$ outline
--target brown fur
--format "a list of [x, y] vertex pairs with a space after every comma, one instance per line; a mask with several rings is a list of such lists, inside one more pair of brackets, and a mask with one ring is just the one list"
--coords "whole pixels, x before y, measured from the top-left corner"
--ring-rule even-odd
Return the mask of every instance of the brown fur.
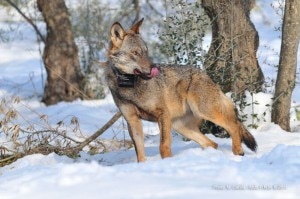
[[241, 144], [243, 141], [251, 150], [255, 151], [257, 146], [254, 138], [238, 120], [234, 110], [234, 106], [232, 102], [208, 76], [200, 70], [190, 66], [161, 65], [155, 65], [159, 70], [160, 74], [147, 80], [137, 76], [133, 87], [122, 87], [118, 86], [117, 79], [112, 67], [116, 68], [123, 74], [134, 74], [137, 69], [143, 73], [150, 74], [153, 65], [148, 56], [147, 48], [139, 33], [139, 28], [143, 20], [141, 20], [131, 28], [131, 30], [125, 31], [119, 23], [112, 24], [111, 33], [111, 45], [108, 53], [109, 59], [106, 71], [106, 78], [114, 100], [127, 122], [129, 131], [135, 147], [138, 161], [140, 162], [145, 161], [144, 144], [144, 136], [142, 126], [141, 119], [158, 122], [160, 130], [160, 153], [162, 158], [171, 157], [171, 129], [173, 128], [186, 137], [195, 141], [200, 144], [203, 148], [210, 147], [217, 148], [217, 144], [199, 131], [199, 126], [203, 119], [208, 120], [226, 129], [232, 138], [232, 150], [234, 154], [239, 155], [244, 154]]

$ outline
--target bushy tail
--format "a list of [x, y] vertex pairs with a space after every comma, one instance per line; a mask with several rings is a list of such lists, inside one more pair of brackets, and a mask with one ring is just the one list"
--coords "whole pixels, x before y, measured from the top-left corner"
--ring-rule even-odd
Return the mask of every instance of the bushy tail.
[[256, 152], [257, 148], [258, 147], [255, 139], [251, 133], [241, 124], [241, 128], [240, 132], [241, 136], [241, 141], [250, 149], [254, 152]]

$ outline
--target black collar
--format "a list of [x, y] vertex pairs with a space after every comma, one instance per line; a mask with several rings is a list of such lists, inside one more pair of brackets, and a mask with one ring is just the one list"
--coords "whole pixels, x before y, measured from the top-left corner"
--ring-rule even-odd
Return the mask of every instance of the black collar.
[[109, 65], [112, 69], [117, 78], [117, 82], [119, 87], [130, 87], [130, 88], [134, 87], [136, 81], [138, 76], [133, 74], [126, 74], [122, 73], [119, 69], [116, 68], [114, 64], [109, 61]]

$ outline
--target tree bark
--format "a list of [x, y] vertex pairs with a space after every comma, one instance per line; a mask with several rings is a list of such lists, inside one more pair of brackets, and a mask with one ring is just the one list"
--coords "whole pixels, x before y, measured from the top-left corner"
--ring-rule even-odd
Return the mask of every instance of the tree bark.
[[272, 112], [272, 121], [286, 131], [290, 131], [290, 119], [291, 97], [293, 90], [295, 86], [296, 77], [297, 59], [297, 53], [299, 44], [300, 36], [300, 0], [286, 0], [285, 5], [284, 16], [282, 28], [282, 38], [280, 55], [279, 66], [276, 83], [274, 100]]
[[44, 91], [43, 102], [48, 105], [56, 103], [60, 101], [71, 101], [77, 98], [81, 97], [82, 83], [83, 77], [80, 68], [78, 54], [78, 50], [73, 37], [72, 30], [67, 8], [65, 4], [64, 0], [37, 0], [38, 9], [41, 11], [47, 26], [47, 36], [43, 55], [43, 59], [47, 73], [47, 79]]
[[202, 0], [202, 5], [211, 20], [212, 26], [212, 40], [208, 54], [205, 63], [205, 67], [206, 71], [211, 78], [220, 85], [223, 91], [226, 92], [232, 91], [238, 97], [243, 94], [246, 89], [252, 92], [261, 91], [264, 77], [257, 60], [256, 55], [259, 42], [258, 34], [249, 17], [250, 11], [255, 4], [255, 0]]

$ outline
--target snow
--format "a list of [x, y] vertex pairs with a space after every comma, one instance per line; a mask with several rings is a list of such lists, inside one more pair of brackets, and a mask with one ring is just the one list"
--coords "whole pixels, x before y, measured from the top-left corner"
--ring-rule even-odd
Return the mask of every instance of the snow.
[[[55, 154], [44, 155], [38, 154], [26, 156], [9, 165], [0, 168], [0, 199], [31, 198], [29, 199], [52, 198], [126, 198], [130, 199], [139, 198], [215, 198], [280, 198], [291, 199], [298, 198], [300, 191], [300, 122], [296, 120], [295, 110], [291, 108], [291, 115], [292, 133], [285, 132], [281, 128], [270, 121], [270, 108], [272, 93], [259, 93], [253, 96], [248, 93], [247, 101], [255, 106], [246, 108], [245, 113], [249, 115], [256, 113], [259, 120], [255, 120], [258, 129], [249, 129], [257, 141], [259, 147], [255, 154], [244, 146], [245, 156], [241, 157], [233, 155], [231, 149], [231, 139], [223, 139], [208, 135], [213, 140], [219, 144], [219, 149], [208, 148], [203, 150], [193, 141], [183, 141], [181, 136], [173, 132], [172, 137], [172, 145], [173, 157], [161, 160], [159, 153], [159, 137], [157, 124], [144, 122], [145, 136], [145, 149], [148, 160], [144, 163], [136, 163], [136, 157], [134, 149], [125, 147], [105, 153], [91, 155], [85, 152], [81, 152], [79, 157], [75, 159]], [[17, 38], [9, 43], [0, 43], [0, 97], [15, 95], [22, 97], [17, 109], [22, 116], [18, 120], [23, 126], [28, 122], [41, 126], [48, 125], [41, 122], [40, 115], [47, 115], [49, 124], [54, 126], [60, 121], [69, 122], [72, 117], [78, 117], [83, 136], [89, 136], [109, 120], [117, 110], [109, 94], [104, 100], [62, 102], [48, 107], [40, 102], [43, 90], [43, 83], [45, 79], [45, 72], [41, 63], [39, 48], [33, 33], [28, 30], [30, 27], [21, 26], [27, 33], [22, 40]], [[260, 63], [266, 77], [276, 78], [276, 69], [264, 63], [266, 59], [271, 64], [278, 64], [278, 55], [269, 49], [274, 48], [277, 53], [280, 49], [280, 40], [277, 34], [273, 29], [274, 24], [266, 25], [261, 12], [256, 11], [251, 17], [260, 35], [261, 42], [258, 54]], [[102, 135], [101, 139], [129, 140], [125, 122], [121, 119]], [[271, 22], [278, 20], [271, 8], [265, 5], [262, 11]], [[299, 84], [293, 93], [293, 108], [300, 104]], [[0, 131], [0, 145], [6, 145], [4, 136]], [[250, 118], [245, 122], [246, 126], [254, 122]], [[5, 27], [5, 23], [0, 23], [0, 27]], [[266, 43], [271, 48], [265, 48]]]
[[[1, 181], [0, 188], [1, 198], [64, 198], [68, 197], [75, 198], [89, 197], [120, 198], [198, 198], [202, 196], [215, 198], [224, 197], [240, 198], [241, 194], [246, 198], [296, 198], [299, 193], [300, 161], [300, 155], [299, 146], [293, 146], [278, 144], [269, 152], [261, 154], [262, 149], [256, 154], [247, 153], [245, 157], [237, 157], [230, 154], [230, 147], [221, 146], [219, 151], [211, 148], [203, 150], [192, 143], [174, 143], [182, 149], [175, 151], [174, 157], [160, 160], [157, 154], [145, 163], [138, 164], [134, 162], [109, 166], [102, 165], [101, 154], [91, 159], [74, 161], [66, 157], [61, 157], [55, 154], [51, 154], [47, 156], [39, 155], [33, 155], [25, 157], [12, 164], [1, 169]], [[299, 136], [289, 136], [282, 133], [260, 132], [263, 136], [255, 135], [259, 142], [267, 143], [265, 138], [271, 139], [275, 136], [290, 137], [289, 139], [298, 139], [299, 145]], [[117, 155], [121, 157], [128, 151], [119, 151]], [[135, 154], [130, 149], [131, 159]], [[228, 139], [224, 144], [228, 145]]]

